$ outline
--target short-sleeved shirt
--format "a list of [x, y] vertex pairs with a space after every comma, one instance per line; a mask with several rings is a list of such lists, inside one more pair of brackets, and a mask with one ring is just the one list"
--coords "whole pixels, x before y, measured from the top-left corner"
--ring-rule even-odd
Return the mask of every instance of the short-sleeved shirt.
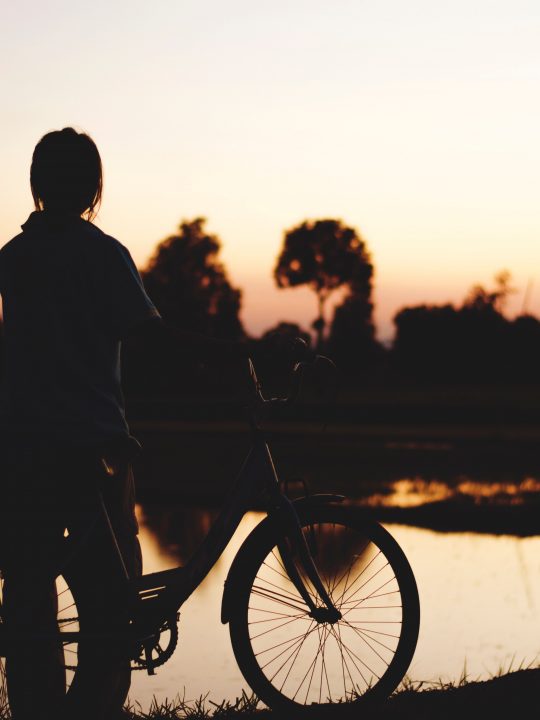
[[159, 313], [145, 292], [142, 281], [128, 250], [115, 239], [79, 217], [59, 218], [44, 211], [32, 213], [19, 234], [0, 250], [0, 292], [3, 301], [5, 360], [0, 416], [0, 439], [21, 446], [95, 446], [129, 438], [129, 430], [126, 422], [120, 372], [121, 339], [133, 327], [150, 317], [159, 317]]

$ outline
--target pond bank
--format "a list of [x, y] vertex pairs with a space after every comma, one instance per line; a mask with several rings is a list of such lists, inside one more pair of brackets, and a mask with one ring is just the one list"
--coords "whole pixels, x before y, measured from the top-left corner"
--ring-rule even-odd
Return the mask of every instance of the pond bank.
[[[540, 669], [523, 669], [480, 682], [462, 680], [454, 685], [447, 685], [419, 684], [396, 693], [377, 708], [355, 712], [353, 716], [368, 720], [446, 720], [472, 720], [530, 716], [537, 717], [540, 710], [539, 688], [540, 684]], [[236, 703], [224, 703], [219, 707], [203, 701], [196, 703], [184, 703], [179, 701], [152, 708], [148, 714], [138, 714], [134, 707], [126, 715], [126, 720], [203, 720], [210, 718], [225, 720], [237, 718], [259, 720], [291, 720], [282, 714], [266, 710], [254, 710], [248, 698], [242, 698]]]

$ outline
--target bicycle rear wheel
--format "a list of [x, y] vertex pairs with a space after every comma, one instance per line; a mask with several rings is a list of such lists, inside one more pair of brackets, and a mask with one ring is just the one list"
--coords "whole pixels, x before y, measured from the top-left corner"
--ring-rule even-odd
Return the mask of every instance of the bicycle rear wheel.
[[[78, 642], [80, 630], [79, 615], [76, 590], [73, 583], [61, 575], [56, 578], [54, 583], [56, 595], [56, 619], [58, 630], [58, 634], [54, 636], [53, 641], [56, 645], [57, 650], [53, 657], [38, 658], [36, 665], [39, 673], [39, 668], [43, 663], [52, 662], [58, 665], [57, 671], [59, 675], [63, 672], [65, 680], [65, 692], [67, 696], [76, 676], [78, 665]], [[9, 706], [6, 675], [6, 656], [8, 640], [7, 633], [7, 627], [4, 616], [4, 582], [3, 577], [0, 581], [0, 716], [3, 717], [7, 714]], [[29, 641], [21, 637], [20, 642], [24, 643]], [[51, 603], [55, 602], [54, 597], [51, 597]]]
[[[230, 618], [231, 641], [239, 667], [252, 689], [268, 706], [291, 713], [338, 717], [367, 702], [384, 699], [395, 689], [405, 674], [414, 654], [419, 630], [419, 605], [417, 588], [411, 568], [401, 548], [387, 531], [375, 522], [367, 522], [355, 508], [336, 506], [312, 506], [299, 509], [300, 520], [320, 575], [331, 598], [343, 617], [334, 623], [316, 621], [285, 571], [277, 546], [280, 539], [276, 525], [270, 520], [261, 524], [247, 540], [242, 549], [241, 571], [234, 589], [235, 605]], [[307, 588], [318, 605], [322, 604], [310, 582], [299, 567]]]

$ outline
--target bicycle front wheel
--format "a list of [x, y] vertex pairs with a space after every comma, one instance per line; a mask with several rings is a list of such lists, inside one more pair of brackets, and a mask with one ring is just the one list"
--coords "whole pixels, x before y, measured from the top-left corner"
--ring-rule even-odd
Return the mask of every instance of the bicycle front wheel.
[[[341, 618], [333, 623], [316, 620], [309, 615], [309, 609], [285, 570], [278, 548], [280, 537], [275, 523], [266, 520], [248, 539], [243, 549], [242, 571], [234, 589], [235, 605], [230, 618], [231, 641], [239, 667], [254, 692], [270, 707], [296, 713], [337, 717], [368, 701], [384, 699], [395, 689], [405, 674], [414, 654], [419, 630], [419, 604], [417, 588], [411, 568], [401, 548], [387, 531], [354, 508], [328, 505], [305, 507], [299, 510], [300, 521], [320, 576]], [[323, 604], [297, 561], [297, 567], [316, 605]]]

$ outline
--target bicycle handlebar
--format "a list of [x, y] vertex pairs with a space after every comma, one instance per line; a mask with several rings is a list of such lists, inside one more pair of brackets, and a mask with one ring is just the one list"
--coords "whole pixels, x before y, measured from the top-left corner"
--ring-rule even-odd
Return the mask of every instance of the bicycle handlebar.
[[[290, 377], [291, 383], [289, 392], [286, 396], [265, 398], [262, 392], [261, 384], [257, 377], [252, 359], [248, 357], [248, 363], [249, 371], [253, 384], [253, 404], [257, 407], [266, 407], [279, 405], [283, 406], [288, 405], [292, 405], [299, 397], [302, 385], [302, 379], [305, 369], [309, 366], [313, 367], [317, 364], [323, 364], [335, 371], [336, 367], [331, 359], [322, 355], [316, 355], [310, 360], [302, 360], [295, 362]], [[308, 352], [307, 344], [300, 338], [296, 338], [295, 342], [297, 353], [306, 356]]]

